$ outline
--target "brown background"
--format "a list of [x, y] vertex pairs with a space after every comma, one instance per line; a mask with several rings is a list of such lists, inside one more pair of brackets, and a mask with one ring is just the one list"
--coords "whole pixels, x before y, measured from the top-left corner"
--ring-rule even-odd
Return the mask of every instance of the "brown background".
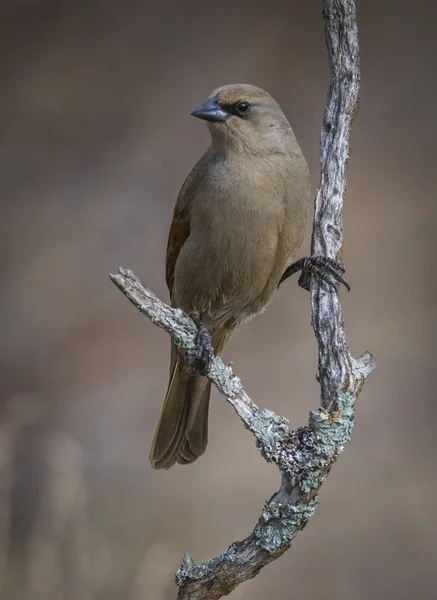
[[[2, 598], [44, 599], [169, 600], [175, 597], [172, 578], [184, 550], [201, 562], [251, 531], [265, 498], [279, 486], [276, 470], [261, 460], [250, 436], [215, 391], [208, 453], [192, 467], [152, 473], [147, 454], [166, 387], [169, 343], [167, 336], [138, 314], [107, 279], [119, 264], [134, 269], [159, 296], [167, 298], [163, 272], [166, 239], [177, 190], [208, 142], [205, 127], [188, 114], [215, 86], [243, 80], [269, 89], [286, 111], [308, 158], [315, 188], [318, 181], [318, 138], [328, 79], [319, 1], [124, 1], [3, 0], [0, 5], [1, 208], [0, 239], [1, 278], [0, 576]], [[358, 1], [362, 62], [361, 110], [354, 126], [345, 217], [345, 260], [353, 293], [342, 296], [349, 340], [354, 354], [371, 349], [380, 367], [368, 382], [359, 402], [353, 440], [322, 490], [318, 513], [285, 556], [232, 594], [231, 599], [365, 600], [432, 598], [435, 594], [437, 549], [436, 402], [432, 379], [437, 357], [433, 340], [436, 325], [435, 276], [436, 235], [435, 156], [437, 120], [435, 4], [429, 0]], [[309, 297], [289, 280], [265, 314], [236, 332], [226, 352], [256, 402], [289, 417], [293, 426], [305, 422], [308, 411], [318, 405], [315, 340], [309, 323]]]

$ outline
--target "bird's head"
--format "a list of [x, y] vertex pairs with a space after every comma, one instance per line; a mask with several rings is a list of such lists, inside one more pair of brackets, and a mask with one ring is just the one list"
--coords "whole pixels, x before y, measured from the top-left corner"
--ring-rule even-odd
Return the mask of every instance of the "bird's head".
[[211, 134], [213, 145], [224, 150], [238, 150], [256, 154], [267, 151], [279, 152], [287, 151], [290, 141], [294, 139], [294, 135], [288, 121], [277, 102], [265, 91], [255, 86], [247, 84], [231, 84], [219, 88], [213, 91], [208, 98], [201, 103], [190, 114], [206, 121]]

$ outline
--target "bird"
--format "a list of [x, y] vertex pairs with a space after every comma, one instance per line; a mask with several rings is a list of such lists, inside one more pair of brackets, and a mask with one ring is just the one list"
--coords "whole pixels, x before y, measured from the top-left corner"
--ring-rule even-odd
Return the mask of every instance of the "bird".
[[291, 126], [279, 105], [270, 94], [257, 86], [246, 84], [229, 84], [216, 89], [192, 111], [191, 115], [205, 121], [210, 133], [210, 145], [185, 180], [178, 195], [169, 234], [166, 256], [166, 279], [172, 305], [190, 315], [198, 330], [196, 358], [193, 369], [172, 343], [169, 382], [164, 403], [149, 454], [153, 469], [168, 469], [176, 464], [191, 464], [205, 452], [208, 438], [208, 417], [211, 383], [207, 376], [213, 354], [220, 354], [235, 328], [264, 310], [282, 281], [297, 271], [303, 271], [299, 283], [307, 290], [312, 274], [332, 285], [347, 284], [343, 278], [344, 268], [339, 262], [320, 256], [308, 257], [292, 262], [303, 242], [310, 209], [311, 189], [308, 165]]

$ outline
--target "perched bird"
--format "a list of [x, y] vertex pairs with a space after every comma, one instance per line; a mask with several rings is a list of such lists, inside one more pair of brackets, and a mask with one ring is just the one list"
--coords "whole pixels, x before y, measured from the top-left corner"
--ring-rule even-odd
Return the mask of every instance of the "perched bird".
[[[204, 453], [207, 443], [209, 402], [211, 383], [204, 375], [208, 370], [212, 347], [216, 354], [220, 353], [235, 327], [264, 309], [281, 282], [291, 274], [299, 270], [318, 275], [333, 285], [341, 281], [344, 270], [339, 264], [323, 257], [309, 257], [292, 264], [292, 260], [303, 241], [310, 207], [310, 179], [306, 161], [288, 121], [276, 101], [264, 90], [248, 84], [233, 84], [216, 89], [209, 97], [192, 111], [192, 115], [206, 121], [211, 135], [211, 144], [189, 175], [179, 193], [170, 230], [166, 258], [166, 279], [173, 305], [192, 315], [199, 330], [197, 372], [191, 371], [183, 357], [172, 345], [169, 386], [150, 452], [152, 467], [167, 469], [174, 465], [191, 463]], [[308, 288], [308, 281], [301, 277], [303, 286]]]

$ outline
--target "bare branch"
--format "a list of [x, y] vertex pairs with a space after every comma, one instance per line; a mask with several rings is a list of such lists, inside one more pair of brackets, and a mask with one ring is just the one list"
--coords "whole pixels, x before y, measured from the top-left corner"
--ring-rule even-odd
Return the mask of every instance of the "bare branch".
[[[320, 254], [340, 259], [343, 237], [342, 233], [343, 219], [342, 211], [346, 182], [346, 168], [349, 155], [349, 133], [358, 105], [360, 81], [358, 33], [354, 0], [323, 0], [323, 13], [325, 28], [325, 38], [330, 64], [331, 79], [321, 133], [321, 183], [316, 197], [312, 244], [312, 254]], [[319, 377], [322, 393], [322, 407], [335, 410], [338, 392], [343, 389], [353, 392], [354, 387], [353, 366], [346, 339], [338, 295], [327, 289], [326, 285], [314, 282], [312, 286], [312, 323], [318, 343], [319, 359]]]
[[[253, 577], [266, 565], [284, 553], [315, 511], [319, 489], [350, 437], [355, 415], [355, 402], [366, 378], [375, 367], [371, 354], [366, 353], [357, 359], [351, 357], [346, 339], [338, 294], [325, 284], [313, 281], [311, 287], [312, 321], [319, 348], [319, 377], [322, 393], [322, 407], [316, 411], [311, 412], [307, 426], [294, 430], [289, 428], [287, 420], [268, 410], [258, 408], [244, 391], [241, 381], [219, 357], [214, 357], [209, 377], [255, 437], [256, 444], [266, 461], [276, 463], [281, 475], [281, 487], [266, 504], [253, 531], [246, 539], [232, 544], [225, 553], [197, 566], [187, 554], [175, 577], [179, 589], [178, 600], [216, 600], [228, 594], [241, 583]], [[316, 197], [312, 253], [340, 259], [342, 243], [342, 210], [346, 179], [346, 167], [349, 151], [349, 131], [357, 106], [359, 91], [359, 60], [355, 5], [354, 0], [323, 0], [325, 34], [331, 70], [331, 79], [321, 137], [321, 183]], [[190, 318], [180, 310], [169, 307], [143, 286], [139, 279], [130, 271], [119, 269], [119, 273], [110, 277], [134, 305], [154, 323], [168, 332], [176, 346], [187, 355], [188, 362], [192, 364], [195, 354], [196, 329]]]

